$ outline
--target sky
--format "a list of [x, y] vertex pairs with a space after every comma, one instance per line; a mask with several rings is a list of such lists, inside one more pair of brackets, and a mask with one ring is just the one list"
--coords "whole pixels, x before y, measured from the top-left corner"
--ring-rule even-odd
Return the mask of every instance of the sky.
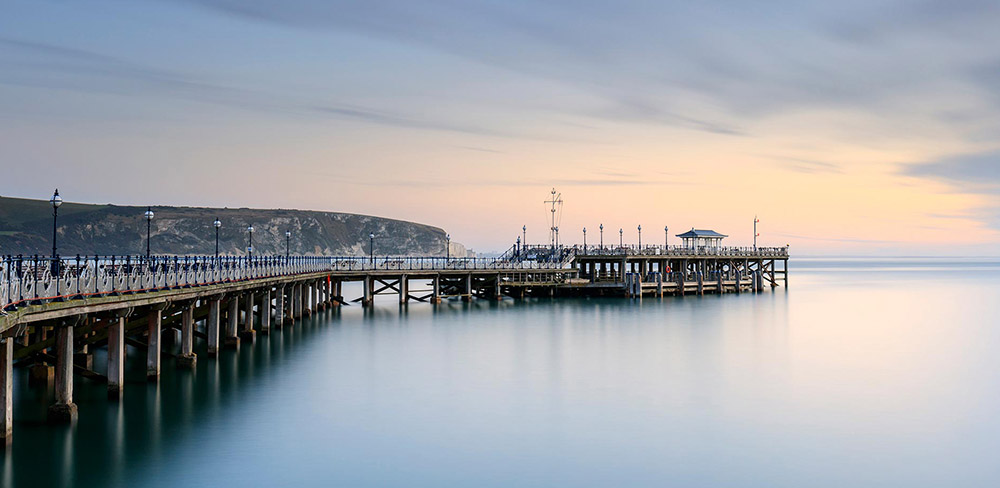
[[290, 208], [352, 212], [411, 220], [443, 227], [469, 248], [505, 250], [527, 225], [528, 242], [548, 242], [549, 213], [544, 202], [553, 186], [562, 194], [561, 241], [595, 243], [603, 222], [606, 241], [636, 242], [642, 224], [644, 243], [657, 243], [693, 227], [722, 231], [729, 245], [752, 245], [754, 215], [759, 216], [759, 245], [790, 245], [793, 255], [1000, 255], [1000, 3], [993, 1], [807, 1], [481, 0], [137, 0], [89, 1], [5, 0], [0, 22], [0, 164], [3, 196], [48, 198], [56, 186], [67, 201], [126, 204]]

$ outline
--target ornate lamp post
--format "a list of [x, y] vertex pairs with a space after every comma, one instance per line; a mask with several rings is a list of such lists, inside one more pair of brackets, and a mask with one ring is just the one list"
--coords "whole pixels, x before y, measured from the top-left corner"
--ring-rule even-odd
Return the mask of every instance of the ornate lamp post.
[[55, 259], [57, 255], [57, 212], [63, 201], [59, 193], [57, 188], [49, 201], [53, 208], [53, 225], [52, 254], [52, 258]]
[[150, 244], [151, 226], [151, 222], [154, 217], [154, 213], [151, 209], [151, 207], [147, 207], [147, 210], [144, 214], [144, 216], [147, 221], [147, 234], [146, 257], [148, 261], [150, 254]]
[[252, 236], [255, 230], [252, 224], [247, 227], [248, 237], [248, 248], [247, 246], [248, 257], [252, 258], [253, 247], [252, 244]]
[[219, 255], [219, 236], [220, 228], [222, 224], [220, 220], [216, 218], [213, 223], [215, 230], [215, 253], [216, 261], [218, 261]]
[[668, 225], [664, 227], [665, 235], [665, 249], [668, 247], [669, 233]]
[[450, 258], [450, 234], [446, 234], [446, 261], [451, 259]]
[[604, 227], [602, 222], [599, 227], [600, 233], [600, 247], [603, 251], [603, 231]]
[[291, 232], [286, 230], [285, 234], [286, 240], [286, 261], [287, 261], [290, 255], [289, 248]]
[[585, 226], [583, 229], [583, 249], [585, 254], [586, 252], [587, 245], [586, 242], [586, 235], [587, 231]]
[[638, 231], [638, 246], [641, 251], [641, 225], [638, 225], [637, 229]]
[[523, 225], [522, 228], [522, 233], [523, 237], [522, 242], [525, 244], [523, 245], [527, 245], [526, 234], [526, 225]]
[[370, 264], [374, 264], [374, 253], [373, 255], [374, 247], [374, 237], [375, 237], [374, 233], [370, 233], [369, 238], [370, 236]]
[[51, 272], [56, 281], [56, 295], [60, 297], [56, 301], [62, 301], [62, 300], [59, 288], [60, 281], [60, 270], [59, 261], [57, 257], [57, 212], [63, 201], [59, 194], [58, 189], [57, 188], [49, 201], [53, 208], [53, 237], [52, 242], [53, 246], [52, 251], [52, 255]]
[[619, 231], [620, 235], [620, 248], [623, 248], [623, 230], [621, 227]]
[[519, 257], [520, 259], [521, 249], [521, 236], [518, 236], [516, 240], [515, 251], [515, 255]]

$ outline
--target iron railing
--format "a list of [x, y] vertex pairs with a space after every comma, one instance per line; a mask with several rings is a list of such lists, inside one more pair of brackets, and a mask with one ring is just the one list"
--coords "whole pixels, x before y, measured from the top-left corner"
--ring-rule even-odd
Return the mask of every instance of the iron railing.
[[566, 267], [566, 262], [515, 261], [491, 258], [398, 257], [390, 256], [373, 257], [275, 256], [235, 257], [195, 256], [79, 256], [71, 257], [23, 256], [0, 257], [0, 307], [6, 312], [22, 306], [100, 296], [140, 293], [328, 271], [392, 271], [505, 270], [560, 269]]

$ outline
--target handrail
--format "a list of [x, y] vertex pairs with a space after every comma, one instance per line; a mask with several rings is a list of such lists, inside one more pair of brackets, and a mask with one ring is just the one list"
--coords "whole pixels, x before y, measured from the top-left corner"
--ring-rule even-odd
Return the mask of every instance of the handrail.
[[521, 252], [505, 253], [501, 258], [476, 258], [397, 256], [155, 256], [62, 256], [0, 256], [0, 310], [9, 311], [27, 305], [108, 295], [138, 293], [320, 272], [351, 271], [397, 271], [401, 272], [477, 270], [519, 271], [572, 269], [573, 261], [581, 257], [594, 256], [629, 257], [633, 256], [672, 257], [701, 256], [755, 258], [788, 258], [788, 247], [763, 247], [759, 248], [658, 246], [570, 247], [527, 246], [521, 248]]
[[0, 257], [0, 309], [8, 311], [29, 305], [99, 296], [139, 293], [321, 272], [348, 271], [404, 271], [497, 270], [554, 270], [566, 268], [568, 262], [519, 261], [491, 258], [462, 258], [395, 256], [290, 256], [218, 256], [86, 256], [62, 257], [10, 255]]

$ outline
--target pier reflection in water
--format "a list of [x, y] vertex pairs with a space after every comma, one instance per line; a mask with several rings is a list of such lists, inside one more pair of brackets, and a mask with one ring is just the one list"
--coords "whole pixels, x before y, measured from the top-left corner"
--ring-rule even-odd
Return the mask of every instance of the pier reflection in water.
[[396, 305], [390, 300], [366, 311], [358, 307], [322, 312], [213, 359], [200, 359], [195, 371], [175, 370], [167, 359], [159, 385], [144, 382], [143, 351], [129, 350], [126, 394], [120, 404], [108, 402], [104, 385], [77, 380], [80, 421], [72, 428], [44, 424], [50, 394], [17, 384], [15, 444], [3, 454], [4, 486], [277, 486], [296, 485], [359, 486], [748, 486], [996, 485], [1000, 475], [992, 456], [1000, 446], [999, 398], [995, 393], [1000, 377], [1000, 333], [989, 320], [999, 312], [1000, 268], [997, 263], [885, 263], [801, 262], [793, 289], [777, 293], [632, 300], [616, 298], [425, 304]]

